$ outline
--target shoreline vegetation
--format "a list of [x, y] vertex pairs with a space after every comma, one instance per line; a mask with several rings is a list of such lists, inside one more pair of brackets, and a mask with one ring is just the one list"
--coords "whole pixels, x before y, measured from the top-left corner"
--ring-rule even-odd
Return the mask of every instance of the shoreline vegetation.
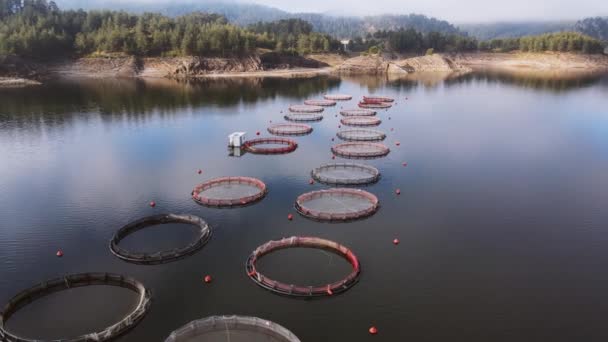
[[463, 74], [479, 68], [556, 71], [608, 72], [608, 59], [601, 41], [577, 32], [563, 32], [509, 39], [483, 41], [453, 32], [423, 32], [413, 28], [381, 31], [352, 39], [345, 46], [333, 36], [313, 31], [312, 24], [300, 19], [292, 19], [264, 22], [242, 27], [230, 23], [222, 15], [196, 12], [177, 17], [148, 13], [137, 15], [119, 11], [60, 10], [55, 3], [44, 0], [0, 0], [0, 78], [0, 86], [33, 85], [52, 77], [154, 77], [175, 78], [274, 76], [279, 77], [308, 77], [324, 74], [354, 75], [358, 74], [403, 77], [417, 73], [433, 72]]

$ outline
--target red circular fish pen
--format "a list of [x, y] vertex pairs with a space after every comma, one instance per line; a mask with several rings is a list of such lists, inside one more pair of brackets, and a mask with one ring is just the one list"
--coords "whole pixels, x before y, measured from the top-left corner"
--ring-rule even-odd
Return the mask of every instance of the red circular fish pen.
[[312, 106], [320, 106], [325, 107], [334, 106], [338, 103], [336, 101], [332, 100], [325, 99], [323, 100], [317, 100], [311, 99], [313, 100], [305, 100], [304, 103], [305, 105]]
[[348, 110], [344, 110], [340, 111], [340, 114], [347, 117], [350, 116], [372, 116], [376, 115], [376, 111], [369, 109], [346, 109]]
[[370, 103], [374, 102], [378, 103], [385, 102], [394, 102], [394, 98], [389, 97], [385, 96], [363, 96], [363, 101], [366, 102]]
[[374, 195], [364, 190], [348, 188], [332, 188], [323, 190], [309, 192], [301, 195], [296, 199], [295, 206], [297, 211], [302, 215], [308, 218], [321, 221], [330, 221], [334, 222], [355, 220], [369, 216], [375, 213], [379, 207], [379, 199]]
[[393, 106], [391, 104], [382, 102], [370, 102], [372, 103], [366, 102], [359, 102], [358, 106], [361, 108], [370, 109], [385, 109], [390, 108]]
[[328, 100], [339, 101], [347, 101], [352, 99], [352, 95], [344, 94], [327, 94], [323, 96], [325, 97], [324, 98]]
[[385, 156], [390, 153], [390, 149], [385, 145], [380, 143], [358, 142], [349, 142], [345, 143], [338, 144], [332, 147], [331, 150], [334, 154], [344, 158], [355, 159], [376, 158]]
[[[284, 154], [292, 152], [296, 150], [298, 146], [296, 142], [290, 139], [282, 138], [261, 138], [245, 141], [243, 146], [246, 151], [251, 153], [258, 154]], [[264, 147], [259, 147], [265, 145], [280, 145], [282, 146]]]
[[[258, 285], [268, 290], [281, 295], [297, 297], [314, 297], [329, 296], [345, 292], [357, 283], [361, 271], [361, 267], [357, 258], [350, 249], [335, 242], [316, 237], [294, 237], [296, 236], [275, 241], [270, 241], [256, 248], [248, 258], [246, 264], [246, 271], [248, 276]], [[339, 281], [329, 284], [318, 286], [306, 286], [283, 283], [269, 278], [257, 271], [256, 266], [257, 261], [264, 256], [278, 250], [290, 248], [301, 248], [299, 247], [322, 249], [333, 253], [346, 259], [351, 265], [353, 269], [347, 277]]]
[[260, 200], [266, 195], [267, 191], [265, 183], [258, 179], [249, 177], [222, 177], [207, 181], [196, 186], [192, 192], [192, 197], [194, 201], [204, 206], [217, 207], [232, 207], [249, 205]]
[[324, 109], [322, 106], [306, 105], [293, 105], [289, 107], [289, 111], [291, 112], [298, 113], [319, 113], [324, 111]]
[[376, 117], [364, 116], [350, 116], [341, 119], [340, 121], [344, 126], [364, 127], [377, 126], [381, 124], [382, 120]]
[[274, 135], [285, 136], [298, 136], [310, 134], [314, 129], [310, 126], [305, 124], [285, 123], [280, 124], [276, 124], [267, 128], [268, 132]]

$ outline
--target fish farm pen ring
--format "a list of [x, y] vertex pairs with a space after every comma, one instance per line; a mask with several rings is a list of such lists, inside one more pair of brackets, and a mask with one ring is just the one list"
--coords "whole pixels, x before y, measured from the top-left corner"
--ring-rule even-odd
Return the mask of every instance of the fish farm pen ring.
[[241, 316], [212, 316], [202, 319], [193, 321], [178, 329], [172, 332], [165, 342], [190, 342], [195, 339], [205, 341], [205, 335], [216, 334], [220, 332], [227, 331], [227, 335], [232, 331], [245, 332], [262, 334], [271, 338], [273, 342], [300, 342], [300, 340], [291, 332], [279, 324], [266, 320], [255, 317]]
[[319, 113], [289, 113], [291, 114], [286, 114], [284, 117], [286, 121], [301, 122], [320, 121], [323, 119], [323, 115]]
[[345, 129], [347, 130], [342, 130], [337, 133], [337, 137], [343, 140], [348, 141], [381, 141], [386, 138], [386, 134], [382, 131], [371, 129]]
[[344, 221], [350, 221], [371, 216], [379, 209], [379, 199], [374, 195], [364, 190], [348, 188], [332, 188], [323, 190], [309, 192], [301, 195], [296, 199], [295, 206], [296, 210], [303, 216], [314, 220], [335, 222]]
[[293, 105], [289, 107], [289, 111], [291, 112], [298, 113], [319, 113], [324, 111], [324, 109], [322, 106], [306, 105]]
[[[357, 258], [350, 249], [335, 242], [316, 237], [294, 237], [296, 236], [275, 241], [270, 241], [256, 248], [248, 258], [246, 264], [246, 271], [248, 276], [258, 285], [268, 290], [281, 295], [306, 298], [314, 297], [329, 296], [345, 292], [357, 283], [361, 271], [361, 267]], [[347, 260], [353, 268], [350, 274], [343, 279], [333, 283], [320, 286], [307, 286], [288, 284], [271, 279], [258, 272], [256, 268], [257, 261], [264, 256], [278, 250], [298, 247], [322, 249], [331, 252], [340, 256]]]
[[138, 294], [139, 298], [138, 302], [134, 309], [118, 322], [100, 331], [90, 333], [76, 337], [63, 339], [54, 339], [53, 342], [76, 342], [99, 341], [109, 341], [125, 333], [139, 323], [149, 309], [151, 302], [151, 293], [137, 280], [120, 275], [108, 273], [81, 273], [67, 276], [46, 281], [23, 291], [19, 293], [11, 299], [0, 314], [0, 341], [7, 342], [41, 342], [41, 339], [30, 339], [16, 335], [7, 330], [6, 323], [17, 311], [36, 300], [51, 294], [73, 288], [97, 285], [112, 286], [126, 288]]
[[357, 105], [361, 108], [370, 109], [385, 109], [390, 108], [393, 106], [391, 104], [382, 102], [378, 102], [378, 103], [375, 102], [371, 103], [361, 102]]
[[323, 100], [305, 100], [304, 103], [305, 105], [312, 106], [320, 106], [325, 107], [334, 106], [338, 103], [335, 102], [337, 101], [325, 99]]
[[[244, 145], [244, 149], [248, 152], [256, 154], [283, 154], [292, 152], [296, 150], [298, 146], [296, 142], [290, 139], [282, 138], [261, 138], [245, 141]], [[284, 145], [286, 146], [274, 147], [256, 147], [259, 145]]]
[[363, 96], [363, 101], [366, 102], [393, 102], [394, 100], [395, 99], [390, 97], [384, 96]]
[[297, 136], [310, 134], [314, 129], [310, 126], [305, 124], [285, 123], [276, 124], [267, 128], [268, 132], [274, 135], [285, 136]]
[[348, 117], [343, 118], [339, 121], [344, 125], [347, 126], [362, 127], [377, 126], [381, 124], [382, 120], [376, 117], [364, 116], [350, 116]]
[[[113, 254], [124, 261], [140, 264], [158, 264], [165, 263], [177, 260], [192, 254], [202, 248], [208, 242], [211, 237], [211, 230], [208, 224], [202, 218], [191, 215], [161, 214], [159, 215], [149, 216], [129, 223], [118, 230], [114, 235], [110, 241], [110, 249]], [[198, 234], [195, 241], [183, 247], [173, 249], [154, 253], [135, 253], [124, 249], [119, 246], [120, 242], [126, 237], [138, 231], [154, 225], [169, 223], [180, 223], [193, 225], [198, 228]]]
[[346, 109], [348, 110], [344, 110], [340, 111], [340, 114], [344, 116], [371, 116], [376, 115], [376, 111], [375, 111], [371, 109]]
[[312, 178], [321, 183], [340, 185], [360, 185], [373, 183], [379, 180], [380, 174], [379, 170], [373, 166], [353, 163], [333, 163], [331, 164], [324, 164], [319, 167], [312, 170], [311, 172]]
[[323, 96], [326, 100], [341, 101], [347, 101], [352, 99], [352, 95], [344, 94], [327, 94]]
[[249, 205], [260, 200], [266, 195], [267, 191], [266, 185], [259, 179], [248, 177], [221, 177], [207, 181], [196, 186], [192, 192], [192, 199], [199, 204], [206, 206], [223, 208]]
[[380, 143], [358, 142], [348, 142], [344, 143], [338, 144], [332, 147], [331, 150], [335, 155], [345, 158], [353, 159], [362, 158], [360, 159], [371, 158], [377, 158], [385, 156], [390, 153], [390, 149], [385, 145]]

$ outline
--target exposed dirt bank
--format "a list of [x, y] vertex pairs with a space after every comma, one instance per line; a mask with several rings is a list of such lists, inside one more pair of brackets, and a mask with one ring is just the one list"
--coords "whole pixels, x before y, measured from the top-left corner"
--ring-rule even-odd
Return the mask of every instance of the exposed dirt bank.
[[42, 84], [39, 81], [21, 78], [5, 77], [0, 77], [0, 88], [6, 88], [21, 87], [38, 85]]
[[449, 57], [438, 54], [428, 56], [423, 56], [401, 59], [386, 59], [381, 56], [376, 55], [372, 56], [360, 56], [349, 59], [337, 67], [337, 72], [345, 74], [359, 74], [376, 75], [405, 76], [413, 73], [424, 72], [439, 72], [443, 73], [448, 72], [469, 72], [471, 69], [454, 61]]
[[567, 53], [558, 53], [549, 52], [545, 53], [481, 53], [457, 54], [448, 56], [457, 63], [475, 69], [508, 69], [554, 71], [574, 71], [589, 72], [608, 71], [608, 56], [604, 55], [590, 55]]

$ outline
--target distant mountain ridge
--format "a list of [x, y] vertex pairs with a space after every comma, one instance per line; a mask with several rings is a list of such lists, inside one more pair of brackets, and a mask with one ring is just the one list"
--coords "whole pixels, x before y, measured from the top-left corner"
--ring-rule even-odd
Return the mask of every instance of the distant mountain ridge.
[[466, 32], [471, 36], [483, 41], [484, 40], [518, 38], [524, 36], [567, 31], [574, 30], [575, 21], [528, 21], [524, 22], [506, 22], [484, 23], [474, 24], [474, 23], [458, 25], [459, 29]]
[[115, 1], [93, 0], [55, 0], [62, 9], [100, 9], [123, 10], [135, 13], [150, 12], [157, 12], [171, 16], [178, 16], [197, 11], [209, 12], [224, 15], [230, 22], [242, 26], [247, 26], [262, 21], [272, 21], [295, 18], [305, 20], [311, 23], [315, 31], [326, 33], [338, 38], [353, 38], [357, 36], [363, 36], [381, 30], [396, 30], [400, 28], [413, 28], [421, 32], [462, 33], [458, 28], [446, 21], [417, 14], [401, 15], [383, 15], [362, 17], [334, 16], [316, 13], [291, 13], [279, 9], [257, 4], [214, 0], [208, 1], [190, 2], [186, 0], [182, 2], [152, 2], [148, 3], [136, 2], [126, 3]]

